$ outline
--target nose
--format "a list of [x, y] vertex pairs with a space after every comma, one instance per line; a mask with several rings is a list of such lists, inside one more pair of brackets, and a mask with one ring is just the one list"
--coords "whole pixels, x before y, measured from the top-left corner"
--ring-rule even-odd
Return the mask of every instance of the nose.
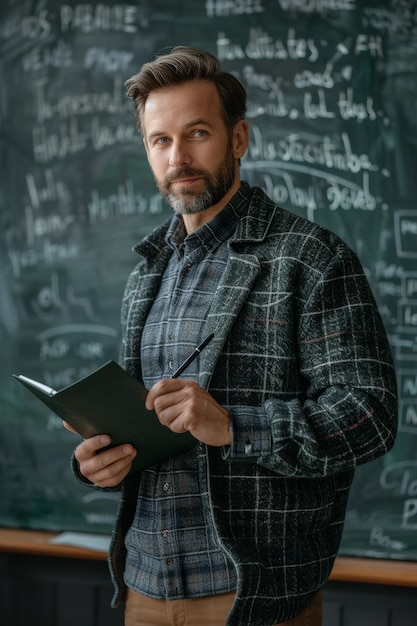
[[172, 141], [169, 162], [170, 166], [177, 168], [186, 165], [190, 165], [192, 158], [190, 152], [185, 141], [180, 140]]

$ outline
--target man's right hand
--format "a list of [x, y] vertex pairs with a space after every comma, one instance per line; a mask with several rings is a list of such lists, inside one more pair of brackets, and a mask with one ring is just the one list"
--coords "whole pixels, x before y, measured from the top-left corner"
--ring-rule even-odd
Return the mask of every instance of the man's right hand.
[[75, 452], [75, 457], [78, 462], [81, 474], [97, 486], [103, 488], [116, 486], [126, 477], [130, 470], [132, 462], [137, 453], [136, 449], [130, 444], [125, 444], [99, 452], [111, 443], [110, 437], [106, 435], [97, 435], [83, 441], [77, 448]]

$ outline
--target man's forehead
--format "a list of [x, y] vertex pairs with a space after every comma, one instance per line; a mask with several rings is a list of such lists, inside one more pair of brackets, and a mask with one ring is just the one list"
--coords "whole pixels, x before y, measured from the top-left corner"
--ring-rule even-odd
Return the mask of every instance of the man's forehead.
[[191, 81], [170, 87], [159, 88], [151, 91], [146, 101], [144, 109], [144, 124], [150, 132], [152, 127], [170, 123], [180, 124], [185, 127], [199, 124], [212, 125], [215, 118], [221, 117], [220, 101], [215, 86], [207, 81]]

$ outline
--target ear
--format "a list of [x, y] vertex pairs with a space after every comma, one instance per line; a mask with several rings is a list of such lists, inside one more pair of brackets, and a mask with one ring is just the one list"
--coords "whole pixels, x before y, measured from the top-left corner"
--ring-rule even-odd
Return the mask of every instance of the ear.
[[247, 149], [248, 145], [248, 137], [249, 133], [248, 126], [246, 120], [239, 120], [235, 125], [233, 131], [233, 151], [235, 159], [240, 159], [245, 153]]

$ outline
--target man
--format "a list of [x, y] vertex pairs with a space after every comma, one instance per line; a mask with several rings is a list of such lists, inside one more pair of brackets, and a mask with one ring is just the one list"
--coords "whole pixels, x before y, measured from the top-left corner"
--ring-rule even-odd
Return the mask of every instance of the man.
[[[214, 56], [188, 47], [180, 47], [146, 65], [125, 84], [135, 104], [137, 122], [156, 184], [175, 215], [135, 247], [142, 259], [129, 277], [122, 306], [123, 341], [120, 361], [127, 371], [144, 382], [149, 390], [147, 405], [165, 426], [178, 433], [188, 431], [198, 440], [195, 448], [139, 473], [129, 473], [133, 457], [142, 452], [127, 445], [101, 451], [110, 441], [105, 434], [84, 441], [75, 452], [76, 472], [98, 488], [122, 488], [121, 506], [110, 553], [110, 565], [116, 590], [114, 605], [126, 600], [125, 626], [160, 624], [267, 626], [285, 624], [317, 626], [321, 624], [321, 588], [329, 576], [340, 542], [347, 499], [355, 467], [385, 453], [393, 445], [396, 429], [396, 385], [390, 351], [377, 308], [357, 258], [335, 234], [277, 207], [261, 190], [240, 182], [239, 164], [248, 144], [244, 89], [234, 76], [222, 71]], [[174, 369], [211, 332], [215, 338], [179, 378], [171, 378]]]

